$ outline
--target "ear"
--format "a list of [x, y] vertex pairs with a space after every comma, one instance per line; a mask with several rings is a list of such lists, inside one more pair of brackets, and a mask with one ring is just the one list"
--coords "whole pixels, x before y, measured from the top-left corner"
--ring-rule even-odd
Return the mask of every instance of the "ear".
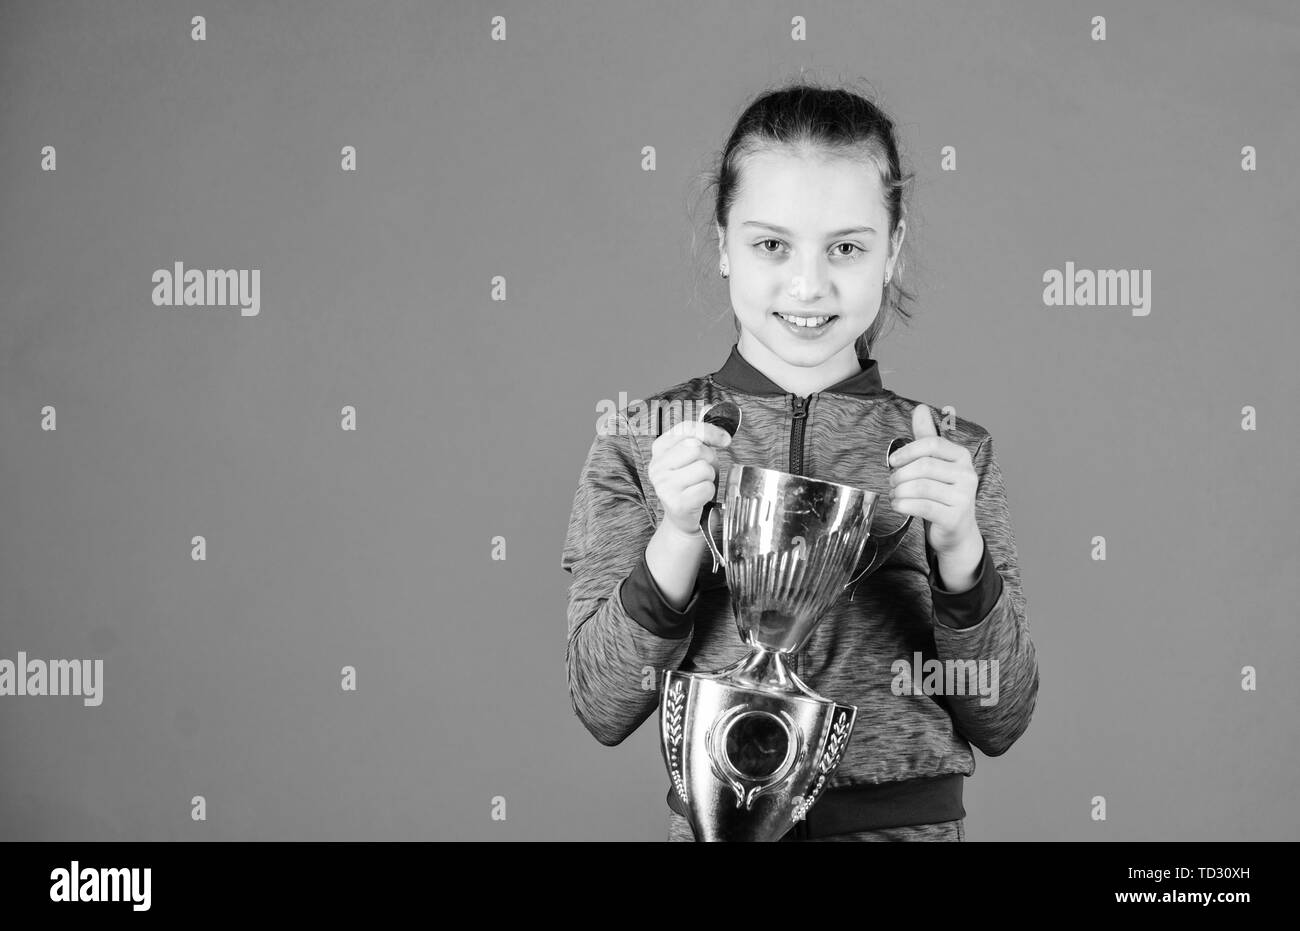
[[719, 254], [720, 259], [725, 256], [725, 233], [723, 229], [720, 225], [715, 223], [716, 234], [718, 238]]
[[893, 256], [897, 256], [904, 240], [906, 232], [906, 219], [900, 219], [896, 229], [892, 238], [892, 252]]

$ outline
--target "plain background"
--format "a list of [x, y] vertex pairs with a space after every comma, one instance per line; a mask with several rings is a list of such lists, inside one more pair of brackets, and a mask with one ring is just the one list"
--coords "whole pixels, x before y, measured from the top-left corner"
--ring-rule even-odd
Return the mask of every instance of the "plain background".
[[[807, 68], [820, 80], [866, 81], [901, 129], [906, 164], [917, 172], [905, 269], [917, 316], [876, 345], [886, 387], [979, 422], [998, 440], [1043, 683], [1031, 728], [1005, 757], [979, 760], [965, 793], [969, 840], [1300, 839], [1297, 529], [1297, 165], [1300, 11], [1293, 2], [1201, 3], [634, 3], [36, 2], [0, 5], [0, 657], [103, 658], [104, 704], [89, 709], [76, 697], [0, 697], [0, 837], [8, 839], [663, 839], [666, 780], [653, 719], [618, 749], [600, 747], [571, 712], [564, 673], [566, 575], [558, 568], [572, 497], [603, 399], [635, 398], [720, 367], [735, 339], [702, 179], [747, 101]], [[1122, 307], [1044, 307], [1042, 274], [1066, 265], [1152, 270], [1152, 311], [1145, 319]], [[260, 268], [262, 310], [152, 306], [152, 272], [178, 261], [195, 268]], [[359, 171], [340, 171], [342, 146], [357, 146]], [[489, 41], [492, 15], [507, 17], [507, 41]], [[793, 14], [807, 17], [808, 41], [789, 39]], [[343, 406], [357, 406], [358, 432], [339, 429]], [[193, 14], [207, 16], [207, 41], [190, 41]], [[939, 171], [941, 147], [956, 147], [958, 170]], [[57, 407], [58, 431], [40, 430], [42, 406]], [[358, 691], [340, 690], [342, 666], [357, 667]], [[43, 146], [57, 147], [57, 172], [39, 170]], [[1259, 171], [1240, 170], [1244, 145], [1257, 147]], [[1258, 691], [1240, 689], [1242, 666], [1257, 667]], [[1107, 16], [1107, 41], [1091, 41], [1092, 16]], [[189, 558], [195, 534], [208, 538], [207, 562]], [[489, 300], [495, 275], [507, 278], [508, 301]], [[207, 798], [207, 822], [190, 820], [194, 795]], [[1090, 559], [1093, 536], [1106, 536], [1108, 560]], [[1245, 405], [1257, 408], [1258, 431], [1240, 429]], [[490, 559], [494, 536], [507, 538], [507, 560]], [[657, 171], [640, 169], [645, 145], [656, 147]], [[1106, 796], [1107, 821], [1090, 818], [1095, 795]], [[493, 796], [506, 798], [506, 820], [491, 819]]]

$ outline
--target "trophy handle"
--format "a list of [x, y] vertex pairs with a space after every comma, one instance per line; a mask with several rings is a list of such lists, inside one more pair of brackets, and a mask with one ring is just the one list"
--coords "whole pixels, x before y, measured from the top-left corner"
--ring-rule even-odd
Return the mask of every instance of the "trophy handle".
[[913, 521], [913, 516], [909, 515], [902, 525], [897, 529], [886, 535], [879, 537], [871, 536], [868, 541], [874, 548], [873, 555], [866, 568], [844, 585], [845, 590], [854, 585], [860, 580], [876, 571], [898, 547]]
[[[876, 571], [893, 553], [910, 527], [914, 516], [909, 515], [899, 528], [883, 536], [870, 536], [868, 541], [873, 547], [873, 553], [866, 568], [845, 584], [844, 589], [854, 586], [858, 581]], [[901, 447], [907, 445], [909, 441], [901, 437], [897, 437], [890, 442], [886, 452], [886, 468], [890, 468], [888, 459]]]
[[710, 518], [714, 509], [721, 510], [725, 516], [724, 504], [716, 500], [711, 500], [705, 504], [701, 513], [700, 526], [707, 545], [713, 557], [712, 570], [715, 574], [724, 561], [723, 557], [713, 540], [710, 522]]

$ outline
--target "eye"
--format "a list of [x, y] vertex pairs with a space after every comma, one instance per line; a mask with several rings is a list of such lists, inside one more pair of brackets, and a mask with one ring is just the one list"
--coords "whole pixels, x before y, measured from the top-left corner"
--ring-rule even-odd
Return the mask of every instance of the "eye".
[[766, 239], [757, 243], [761, 252], [768, 254], [773, 254], [772, 250], [761, 248], [768, 243], [774, 243], [781, 246], [781, 241], [776, 239]]
[[[845, 246], [849, 246], [849, 247], [865, 254], [866, 250], [862, 249], [855, 244], [846, 242], [838, 244], [835, 248], [839, 248]], [[842, 257], [849, 257], [854, 253], [837, 253]]]

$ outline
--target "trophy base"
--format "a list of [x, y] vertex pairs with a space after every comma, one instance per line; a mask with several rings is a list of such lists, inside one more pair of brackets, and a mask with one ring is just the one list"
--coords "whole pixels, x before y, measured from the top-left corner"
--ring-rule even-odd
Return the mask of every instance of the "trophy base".
[[759, 649], [725, 669], [710, 673], [668, 672], [661, 701], [662, 749], [672, 782], [698, 841], [777, 841], [803, 818], [825, 788], [850, 738], [857, 709], [820, 696], [786, 668], [783, 655]]

